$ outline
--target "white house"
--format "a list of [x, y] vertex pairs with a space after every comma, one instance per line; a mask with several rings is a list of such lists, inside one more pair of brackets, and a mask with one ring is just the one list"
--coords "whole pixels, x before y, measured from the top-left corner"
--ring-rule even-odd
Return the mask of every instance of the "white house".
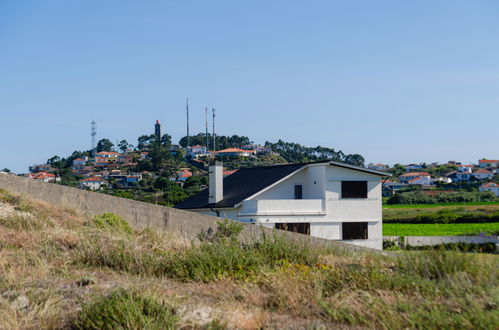
[[99, 190], [101, 187], [105, 182], [101, 177], [91, 177], [82, 180], [81, 179], [79, 183], [80, 189], [84, 189], [86, 188], [92, 190]]
[[426, 176], [420, 176], [407, 181], [408, 186], [409, 185], [429, 185], [433, 184], [433, 182], [430, 177]]
[[224, 178], [222, 162], [218, 162], [209, 170], [209, 188], [176, 205], [175, 208], [237, 220], [242, 222], [259, 224], [271, 228], [284, 229], [326, 239], [340, 240], [353, 244], [382, 250], [382, 189], [381, 178], [390, 175], [389, 173], [354, 166], [336, 162], [324, 162], [304, 164], [277, 165], [265, 167], [243, 168], [231, 175]]
[[492, 179], [492, 178], [494, 175], [495, 174], [491, 171], [484, 169], [479, 169], [472, 174], [475, 178], [481, 180]]
[[490, 191], [496, 194], [496, 196], [499, 196], [499, 184], [491, 182], [482, 185], [479, 187], [479, 191], [482, 192], [486, 191]]
[[413, 179], [421, 177], [426, 177], [429, 181], [431, 178], [431, 177], [429, 173], [425, 172], [409, 172], [399, 176], [400, 181], [406, 183]]

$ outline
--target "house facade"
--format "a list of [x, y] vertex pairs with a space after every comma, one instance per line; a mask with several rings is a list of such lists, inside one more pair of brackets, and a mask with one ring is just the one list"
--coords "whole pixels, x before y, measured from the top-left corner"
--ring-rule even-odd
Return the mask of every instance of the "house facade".
[[479, 160], [479, 167], [482, 168], [499, 168], [499, 160], [489, 160], [481, 159], [483, 160]]
[[499, 196], [499, 184], [491, 182], [482, 185], [479, 187], [479, 191], [482, 192], [488, 191], [492, 192], [496, 194], [496, 196]]
[[479, 180], [483, 180], [492, 179], [492, 178], [494, 175], [495, 174], [491, 171], [484, 169], [479, 169], [473, 173], [473, 177], [474, 177]]
[[406, 183], [416, 178], [425, 177], [429, 180], [431, 177], [429, 173], [425, 172], [409, 172], [399, 176], [400, 181]]
[[176, 208], [197, 212], [278, 229], [283, 229], [326, 239], [339, 240], [352, 244], [382, 250], [382, 189], [381, 178], [390, 175], [389, 173], [333, 162], [281, 165], [240, 169], [235, 173], [223, 179], [223, 167], [219, 161], [215, 166], [210, 167], [209, 188], [176, 205]]

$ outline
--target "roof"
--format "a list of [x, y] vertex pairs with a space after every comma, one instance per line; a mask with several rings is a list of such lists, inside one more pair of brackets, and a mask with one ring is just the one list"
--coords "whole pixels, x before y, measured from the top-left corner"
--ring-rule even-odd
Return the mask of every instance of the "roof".
[[327, 161], [323, 162], [296, 164], [277, 165], [261, 167], [243, 168], [223, 179], [223, 199], [219, 202], [215, 204], [208, 204], [208, 198], [209, 192], [208, 188], [174, 206], [175, 208], [184, 209], [198, 209], [215, 207], [219, 208], [232, 207], [291, 174], [309, 165], [316, 164], [328, 164], [340, 167], [369, 173], [381, 176], [390, 176], [390, 173], [364, 168], [337, 162]]
[[430, 176], [430, 174], [426, 172], [410, 172], [400, 175], [402, 177], [421, 176]]
[[479, 160], [479, 163], [499, 163], [499, 160], [489, 160], [483, 159], [485, 160]]
[[116, 152], [112, 152], [102, 151], [100, 152], [98, 152], [97, 155], [118, 155], [120, 154]]
[[476, 171], [475, 170], [474, 174], [492, 174], [492, 172], [488, 170], [484, 169], [480, 169]]
[[487, 188], [492, 188], [499, 187], [499, 184], [497, 184], [493, 182], [489, 182], [489, 183], [484, 184], [480, 187]]
[[98, 177], [91, 177], [89, 178], [88, 178], [80, 180], [80, 182], [83, 181], [88, 182], [91, 181], [89, 182], [105, 181], [102, 178]]
[[226, 148], [228, 149], [219, 150], [221, 151], [216, 151], [216, 153], [240, 153], [257, 152], [254, 150], [247, 150], [236, 148]]

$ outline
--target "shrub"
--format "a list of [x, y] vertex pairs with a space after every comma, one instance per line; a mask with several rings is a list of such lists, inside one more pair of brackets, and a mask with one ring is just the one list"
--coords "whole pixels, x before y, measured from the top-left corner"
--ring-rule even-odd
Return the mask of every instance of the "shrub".
[[123, 289], [119, 289], [106, 296], [102, 296], [97, 298], [92, 302], [83, 306], [82, 310], [78, 315], [77, 319], [73, 321], [72, 328], [75, 329], [172, 329], [176, 328], [178, 319], [173, 309], [159, 302], [153, 297], [127, 291]]
[[133, 230], [131, 226], [123, 219], [119, 216], [113, 213], [103, 213], [105, 214], [98, 215], [93, 218], [93, 223], [97, 228], [110, 230], [128, 233], [128, 234], [132, 234]]

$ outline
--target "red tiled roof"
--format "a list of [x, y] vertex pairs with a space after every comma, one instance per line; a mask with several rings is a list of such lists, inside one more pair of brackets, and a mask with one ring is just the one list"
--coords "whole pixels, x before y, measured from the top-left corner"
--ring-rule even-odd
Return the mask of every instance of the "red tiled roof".
[[493, 182], [489, 182], [489, 183], [484, 184], [480, 187], [487, 188], [492, 188], [499, 187], [499, 184], [497, 184]]
[[90, 177], [90, 178], [79, 180], [82, 181], [105, 181], [102, 178], [98, 177]]
[[254, 153], [257, 151], [253, 150], [245, 150], [237, 148], [229, 148], [215, 152], [218, 153]]
[[480, 169], [476, 171], [475, 170], [474, 174], [492, 174], [492, 172], [488, 170], [484, 169]]
[[118, 155], [120, 154], [116, 152], [112, 152], [102, 151], [100, 152], [98, 152], [97, 155]]
[[499, 160], [479, 160], [479, 163], [499, 163]]

